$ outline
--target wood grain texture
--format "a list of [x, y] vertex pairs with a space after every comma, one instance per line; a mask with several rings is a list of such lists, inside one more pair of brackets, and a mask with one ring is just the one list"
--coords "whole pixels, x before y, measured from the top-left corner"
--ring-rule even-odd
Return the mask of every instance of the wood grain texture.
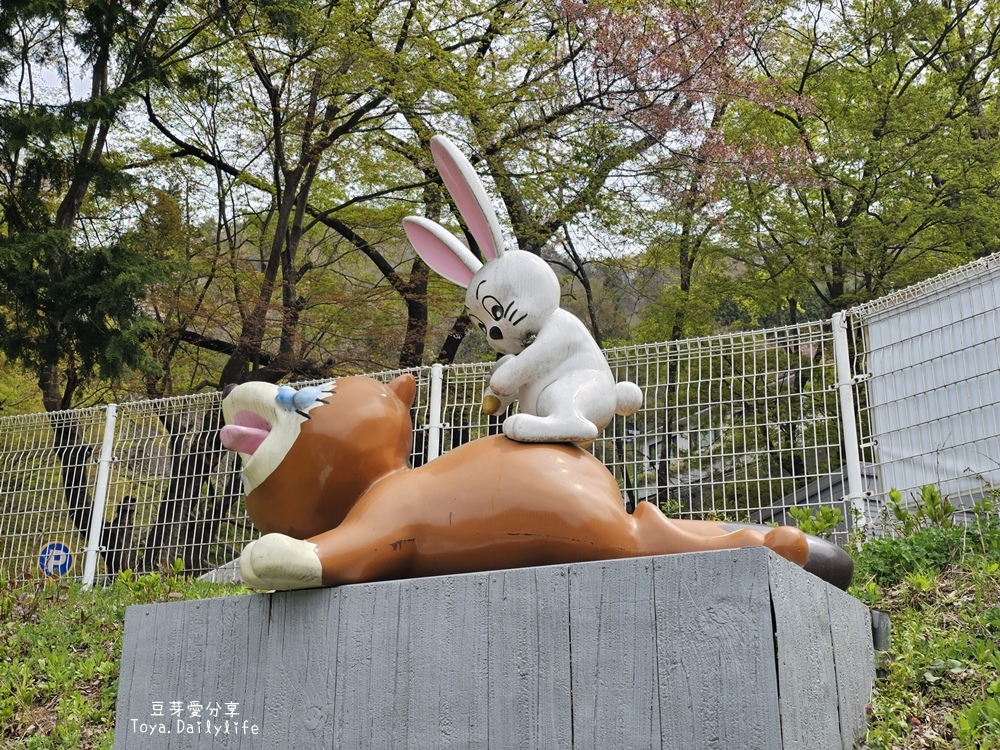
[[[260, 724], [264, 706], [264, 684], [261, 670], [267, 645], [267, 612], [271, 603], [264, 597], [234, 597], [133, 607], [127, 609], [116, 718], [115, 748], [152, 748], [168, 750], [203, 748], [214, 739], [206, 733], [217, 727], [231, 732], [214, 736], [228, 748], [263, 748], [263, 736], [235, 734], [225, 720]], [[204, 709], [200, 717], [192, 716], [191, 702], [199, 702]], [[154, 702], [162, 704], [161, 716], [157, 716]], [[173, 703], [183, 704], [175, 713]], [[239, 704], [231, 709], [226, 703]]]
[[853, 750], [855, 740], [863, 736], [866, 730], [866, 709], [872, 698], [872, 688], [876, 674], [870, 610], [856, 599], [838, 590], [828, 589], [832, 641], [835, 663], [841, 733], [844, 750]]
[[425, 579], [411, 582], [408, 599], [410, 610], [403, 620], [408, 628], [401, 646], [408, 683], [407, 690], [396, 695], [407, 711], [405, 726], [393, 727], [398, 743], [406, 747], [475, 748], [487, 746], [487, 714], [488, 656], [487, 633], [488, 620], [487, 577], [468, 575]]
[[782, 720], [783, 750], [809, 750], [841, 748], [839, 708], [829, 609], [827, 597], [829, 586], [817, 584], [814, 576], [773, 555], [769, 560], [770, 584], [776, 636], [779, 694], [779, 704]]
[[657, 645], [654, 603], [654, 582], [652, 557], [603, 563], [570, 566], [569, 595], [574, 747], [591, 749], [655, 747], [659, 741], [659, 688], [657, 680]]
[[407, 663], [398, 646], [407, 640], [405, 628], [400, 632], [407, 616], [398, 581], [385, 584], [356, 586], [342, 592], [342, 603], [337, 631], [336, 674], [331, 676], [327, 688], [335, 697], [328, 703], [334, 716], [332, 742], [325, 746], [360, 748], [393, 747], [392, 726], [406, 726], [408, 703], [401, 700], [413, 687], [408, 678]]
[[502, 571], [489, 574], [489, 620], [486, 636], [488, 643], [488, 722], [490, 747], [571, 749], [572, 745], [572, 721], [568, 571], [564, 565], [531, 569], [531, 575], [523, 575], [521, 571]]
[[662, 722], [663, 748], [776, 748], [781, 746], [777, 682], [766, 551], [759, 547], [723, 553], [700, 553], [690, 561], [671, 556], [656, 558], [656, 602], [661, 704], [664, 715]]
[[[779, 748], [848, 749], [864, 730], [864, 712], [874, 674], [870, 619], [864, 605], [761, 548], [587, 563], [134, 607], [127, 612], [115, 740], [115, 748], [375, 748], [538, 748], [543, 750], [653, 748], [771, 750]], [[260, 725], [260, 735], [142, 735], [131, 723], [149, 722], [152, 701], [161, 700], [171, 730], [170, 700], [238, 702], [240, 716]]]
[[262, 716], [265, 738], [279, 747], [294, 747], [297, 742], [319, 747], [329, 747], [333, 737], [333, 702], [339, 644], [338, 627], [342, 597], [338, 595], [331, 596], [322, 590], [263, 595], [270, 601], [265, 658], [258, 667], [267, 698]]

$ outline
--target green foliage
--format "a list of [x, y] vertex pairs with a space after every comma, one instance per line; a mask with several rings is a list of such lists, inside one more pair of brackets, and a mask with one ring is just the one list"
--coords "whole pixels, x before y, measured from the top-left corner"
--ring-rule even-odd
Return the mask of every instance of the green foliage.
[[788, 509], [788, 514], [795, 520], [797, 525], [804, 533], [823, 538], [831, 536], [839, 524], [843, 522], [843, 514], [840, 509], [830, 506], [824, 506], [816, 508], [810, 508], [795, 506]]
[[941, 570], [954, 561], [962, 548], [965, 531], [956, 527], [949, 529], [925, 529], [904, 537], [883, 537], [869, 541], [866, 546], [866, 555], [863, 560], [864, 569], [857, 571], [863, 576], [870, 577], [880, 585], [890, 585], [900, 582], [909, 574]]
[[[908, 750], [912, 748], [976, 748], [991, 750], [1000, 747], [1000, 576], [1000, 525], [994, 515], [980, 513], [976, 523], [967, 529], [946, 523], [918, 528], [910, 535], [869, 540], [855, 553], [856, 573], [851, 593], [890, 616], [892, 634], [890, 651], [879, 656], [879, 678], [876, 682], [866, 745], [873, 750]], [[913, 518], [903, 518], [904, 523], [916, 524]], [[931, 493], [921, 493], [925, 501], [932, 498]]]
[[[95, 378], [112, 382], [134, 369], [156, 369], [145, 345], [157, 328], [145, 304], [148, 289], [168, 272], [149, 249], [128, 241], [137, 197], [131, 190], [136, 180], [125, 167], [126, 159], [108, 149], [110, 135], [120, 124], [121, 112], [139, 96], [140, 83], [159, 74], [159, 67], [172, 57], [161, 45], [161, 23], [169, 3], [151, 5], [89, 1], [71, 4], [40, 2], [13, 3], [0, 17], [0, 68], [8, 95], [0, 104], [0, 279], [0, 350], [11, 363], [22, 366], [36, 378], [46, 410], [70, 408], [78, 388]], [[90, 79], [90, 87], [76, 87], [76, 78]], [[61, 74], [65, 87], [49, 81]], [[46, 81], [45, 86], [23, 84], [27, 81]]]
[[792, 301], [819, 297], [826, 315], [940, 272], [954, 262], [995, 252], [1000, 242], [997, 202], [997, 109], [989, 105], [997, 86], [996, 34], [1000, 21], [996, 4], [963, 2], [953, 5], [876, 1], [863, 4], [849, 3], [783, 15], [765, 36], [768, 81], [784, 87], [789, 100], [771, 108], [739, 103], [728, 111], [728, 140], [753, 145], [757, 159], [749, 162], [743, 177], [724, 184], [730, 202], [726, 225], [736, 258], [748, 268], [748, 281], [759, 285], [758, 297]]
[[985, 748], [989, 746], [987, 742], [996, 742], [996, 738], [1000, 737], [1000, 700], [995, 693], [983, 699], [975, 699], [966, 710], [959, 712], [954, 718], [955, 736], [961, 747]]
[[141, 306], [149, 286], [164, 277], [165, 268], [151, 257], [122, 242], [88, 250], [73, 243], [70, 232], [53, 230], [0, 238], [0, 350], [33, 371], [64, 359], [71, 362], [78, 379], [96, 375], [109, 380], [121, 377], [128, 369], [155, 367], [143, 345], [156, 328]]
[[[567, 24], [549, 3], [415, 5], [268, 0], [223, 5], [17, 2], [0, 9], [0, 69], [12, 97], [0, 110], [0, 230], [15, 257], [27, 256], [53, 227], [74, 232], [66, 243], [85, 256], [106, 245], [126, 279], [141, 282], [137, 259], [121, 256], [130, 230], [154, 241], [138, 248], [154, 259], [163, 245], [192, 264], [169, 283], [146, 284], [152, 296], [120, 294], [163, 324], [151, 339], [149, 319], [92, 309], [100, 300], [73, 298], [40, 313], [52, 330], [29, 320], [33, 294], [21, 288], [7, 300], [6, 321], [20, 324], [6, 351], [21, 363], [60, 351], [63, 381], [94, 376], [157, 362], [163, 371], [145, 381], [149, 395], [187, 392], [259, 366], [270, 379], [346, 368], [375, 369], [455, 356], [461, 298], [415, 263], [399, 228], [402, 215], [423, 212], [460, 231], [425, 151], [430, 134], [444, 129], [468, 150], [520, 248], [557, 254], [558, 237], [589, 235], [570, 272], [604, 263], [592, 300], [580, 298], [577, 313], [600, 320], [607, 341], [676, 339], [739, 326], [794, 322], [927, 276], [997, 248], [996, 122], [993, 6], [897, 9], [891, 2], [830, 6], [817, 27], [807, 22], [808, 13], [777, 14], [758, 36], [763, 47], [738, 67], [740, 77], [767, 79], [766, 85], [735, 86], [755, 95], [691, 108], [659, 103], [664, 83], [619, 67], [614, 77], [588, 75], [578, 65], [601, 52], [582, 24]], [[55, 86], [43, 100], [17, 82], [44, 79], [63, 58], [90, 77], [91, 93], [59, 102]], [[183, 202], [184, 211], [136, 228], [137, 174]], [[653, 110], [688, 120], [691, 151], [635, 127]], [[59, 284], [85, 290], [89, 276], [69, 261], [66, 272], [48, 261], [24, 279], [52, 276], [34, 296], [48, 298]], [[147, 92], [157, 127], [127, 129], [138, 115], [138, 92]], [[710, 138], [698, 136], [703, 111], [718, 112]], [[766, 438], [790, 445], [793, 431], [783, 425]], [[463, 359], [488, 357], [473, 335]], [[740, 29], [746, 21], [735, 6], [722, 9]], [[664, 55], [700, 47], [693, 43], [666, 46]], [[651, 81], [653, 90], [633, 91], [638, 81]], [[15, 258], [2, 271], [25, 270]], [[65, 348], [81, 334], [79, 350]]]
[[36, 385], [24, 370], [20, 367], [7, 361], [5, 357], [0, 354], [0, 414], [5, 415], [36, 413], [43, 410], [42, 404], [38, 395]]
[[946, 499], [935, 485], [924, 485], [914, 497], [913, 509], [906, 507], [900, 492], [894, 488], [890, 490], [887, 505], [898, 527], [900, 533], [907, 535], [921, 529], [932, 528], [948, 528], [952, 526], [952, 517], [958, 509]]
[[245, 593], [245, 588], [185, 580], [175, 575], [135, 575], [126, 570], [109, 588], [84, 591], [78, 583], [68, 586], [46, 581], [16, 588], [4, 585], [0, 590], [0, 742], [8, 748], [111, 748], [125, 608], [129, 605]]
[[956, 509], [934, 485], [926, 485], [915, 495], [911, 507], [904, 505], [901, 493], [894, 489], [890, 491], [887, 505], [890, 515], [890, 535], [872, 539], [866, 542], [863, 554], [858, 561], [858, 580], [867, 578], [881, 586], [894, 585], [906, 579], [912, 584], [918, 584], [920, 579], [911, 577], [938, 573], [949, 566], [961, 562], [968, 554], [980, 554], [993, 559], [1000, 559], [1000, 528], [991, 497], [979, 501], [971, 511], [973, 522], [966, 526], [956, 524], [953, 519]]

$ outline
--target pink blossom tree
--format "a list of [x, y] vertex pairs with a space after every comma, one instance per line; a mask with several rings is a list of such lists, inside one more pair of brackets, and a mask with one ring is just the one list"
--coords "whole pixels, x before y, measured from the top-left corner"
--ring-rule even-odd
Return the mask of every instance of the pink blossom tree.
[[750, 174], [770, 182], [786, 179], [803, 158], [798, 143], [776, 145], [755, 137], [733, 137], [727, 126], [733, 109], [750, 107], [807, 109], [807, 103], [779, 80], [759, 75], [755, 58], [775, 20], [772, 11], [748, 0], [716, 0], [676, 3], [649, 0], [635, 4], [565, 0], [563, 10], [590, 38], [593, 64], [599, 75], [621, 80], [614, 116], [627, 126], [656, 138], [657, 147], [649, 150], [639, 171], [646, 190], [658, 199], [648, 224], [641, 224], [648, 250], [646, 259], [662, 266], [656, 274], [662, 282], [646, 320], [656, 320], [644, 333], [645, 337], [674, 339], [699, 331], [697, 324], [711, 323], [712, 311], [695, 312], [691, 299], [696, 275], [701, 273], [709, 284], [731, 281], [731, 269], [723, 259], [726, 244], [725, 219], [728, 207], [723, 187]]

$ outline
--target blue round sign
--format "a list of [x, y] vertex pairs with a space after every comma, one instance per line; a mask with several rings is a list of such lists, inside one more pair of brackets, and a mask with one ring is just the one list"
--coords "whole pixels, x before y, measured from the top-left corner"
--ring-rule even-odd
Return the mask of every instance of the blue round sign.
[[72, 568], [73, 560], [72, 552], [68, 546], [61, 542], [50, 542], [41, 548], [38, 561], [42, 571], [46, 576], [57, 577], [64, 575]]

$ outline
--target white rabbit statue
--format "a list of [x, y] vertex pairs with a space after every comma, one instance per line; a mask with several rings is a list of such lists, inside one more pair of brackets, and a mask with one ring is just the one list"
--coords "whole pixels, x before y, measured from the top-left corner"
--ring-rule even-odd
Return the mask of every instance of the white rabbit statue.
[[422, 259], [443, 277], [466, 289], [466, 308], [495, 351], [504, 355], [494, 364], [482, 408], [488, 414], [503, 412], [516, 398], [520, 411], [504, 420], [503, 431], [508, 438], [522, 442], [568, 442], [585, 445], [595, 439], [616, 414], [626, 416], [638, 411], [644, 398], [637, 384], [616, 381], [602, 352], [580, 319], [559, 307], [561, 293], [558, 278], [545, 261], [531, 253], [518, 250], [505, 251], [500, 224], [484, 188], [471, 164], [449, 139], [438, 135], [431, 139], [431, 151], [441, 177], [487, 262], [483, 263], [443, 226], [422, 217], [405, 217], [403, 224], [409, 240]]

